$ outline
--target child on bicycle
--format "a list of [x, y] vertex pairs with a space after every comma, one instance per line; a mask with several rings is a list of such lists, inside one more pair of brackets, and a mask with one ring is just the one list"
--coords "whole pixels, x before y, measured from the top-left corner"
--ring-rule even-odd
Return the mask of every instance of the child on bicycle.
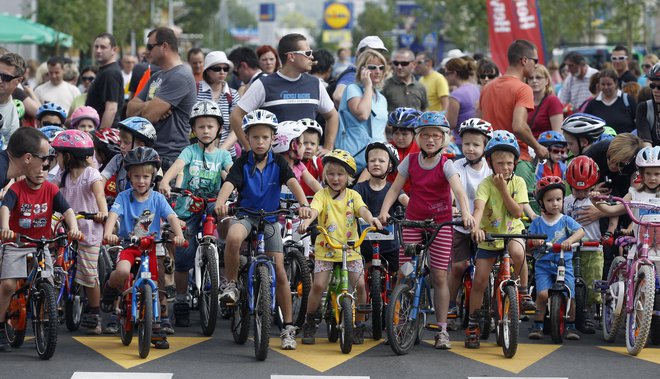
[[[353, 178], [356, 174], [357, 166], [353, 157], [344, 150], [336, 149], [323, 156], [324, 172], [324, 177], [327, 187], [316, 193], [312, 202], [311, 218], [304, 221], [299, 230], [305, 230], [313, 220], [319, 217], [319, 225], [326, 228], [331, 238], [343, 244], [349, 239], [355, 239], [359, 236], [356, 215], [358, 215], [375, 227], [382, 229], [380, 221], [373, 216], [357, 192], [348, 188], [352, 183]], [[320, 318], [317, 312], [323, 291], [327, 289], [334, 264], [342, 261], [342, 252], [326, 246], [324, 239], [317, 237], [315, 249], [315, 262], [313, 284], [308, 298], [306, 320], [303, 326], [303, 344], [315, 344], [316, 320]], [[364, 280], [364, 268], [359, 248], [347, 252], [347, 266], [349, 273], [349, 281], [357, 291], [357, 301], [358, 307], [366, 302], [366, 292]], [[356, 320], [353, 337], [353, 344], [360, 344], [364, 343], [365, 313], [356, 312]]]
[[[52, 238], [51, 219], [54, 212], [59, 212], [70, 226], [68, 234], [71, 239], [80, 240], [83, 236], [78, 227], [75, 214], [56, 185], [46, 181], [47, 174], [50, 164], [55, 160], [55, 152], [51, 147], [49, 153], [43, 156], [27, 151], [20, 156], [27, 154], [28, 159], [25, 180], [18, 181], [12, 184], [4, 196], [0, 210], [0, 236], [2, 240], [8, 242], [14, 239], [16, 232], [32, 238]], [[8, 349], [5, 319], [12, 295], [16, 289], [18, 280], [26, 277], [28, 269], [26, 256], [35, 251], [34, 247], [18, 247], [5, 246], [0, 253], [0, 307], [0, 351]], [[49, 252], [45, 251], [46, 271], [53, 273], [52, 261]], [[42, 144], [47, 144], [44, 140]]]
[[[271, 151], [274, 134], [278, 126], [277, 118], [270, 112], [258, 108], [243, 117], [243, 129], [248, 139], [250, 151], [236, 160], [218, 194], [214, 211], [221, 217], [228, 215], [229, 208], [225, 203], [235, 188], [239, 193], [238, 206], [257, 210], [274, 211], [280, 207], [281, 185], [286, 184], [300, 204], [299, 216], [304, 219], [310, 216], [310, 208], [303, 191], [285, 159]], [[282, 350], [292, 350], [296, 348], [295, 334], [296, 328], [292, 322], [292, 302], [289, 284], [284, 267], [283, 246], [279, 225], [274, 218], [267, 218], [265, 230], [265, 248], [267, 255], [275, 257], [277, 303], [281, 306], [284, 324], [281, 334]], [[221, 295], [220, 300], [226, 303], [235, 303], [240, 295], [236, 284], [239, 268], [239, 248], [253, 228], [258, 227], [256, 218], [247, 217], [240, 220], [233, 220], [227, 235], [224, 255], [226, 276], [229, 281]]]
[[[323, 181], [322, 174], [323, 170], [322, 158], [317, 156], [319, 147], [321, 143], [323, 135], [323, 130], [320, 126], [317, 121], [309, 118], [305, 118], [298, 120], [299, 125], [303, 127], [304, 131], [302, 135], [304, 150], [302, 161], [313, 178], [320, 183]], [[300, 183], [306, 196], [313, 196], [317, 191], [312, 190], [304, 181]]]
[[100, 129], [93, 132], [93, 137], [95, 152], [95, 158], [99, 165], [99, 171], [103, 172], [105, 168], [114, 157], [120, 153], [120, 134], [118, 129], [110, 128], [103, 128], [105, 129]]
[[[218, 148], [214, 142], [219, 138], [222, 130], [223, 120], [220, 108], [213, 101], [203, 100], [196, 103], [192, 108], [189, 122], [198, 142], [185, 148], [165, 174], [159, 185], [159, 191], [169, 198], [171, 188], [170, 183], [179, 173], [183, 173], [182, 188], [190, 190], [195, 196], [206, 198], [214, 198], [219, 191], [223, 176], [228, 172], [232, 165], [231, 155], [228, 151]], [[202, 212], [212, 212], [215, 204], [209, 204], [209, 209], [193, 212], [189, 209], [194, 205], [191, 197], [180, 197], [176, 203], [175, 210], [180, 220], [186, 221], [186, 230], [190, 243], [188, 247], [177, 248], [175, 255], [175, 272], [176, 296], [174, 305], [175, 325], [185, 327], [191, 326], [189, 317], [190, 309], [187, 296], [189, 271], [194, 267], [194, 260], [198, 245], [196, 237], [201, 228]]]
[[97, 111], [93, 108], [89, 106], [81, 106], [74, 111], [71, 116], [70, 127], [72, 129], [76, 129], [85, 132], [92, 133], [98, 127], [100, 123], [100, 119]]
[[597, 141], [599, 137], [604, 133], [605, 121], [593, 115], [584, 113], [576, 113], [564, 119], [561, 127], [566, 141], [568, 150], [575, 156], [584, 155], [591, 145]]
[[[320, 183], [310, 174], [302, 160], [305, 149], [302, 136], [306, 129], [297, 121], [285, 121], [279, 123], [272, 145], [272, 149], [273, 153], [278, 154], [284, 158], [293, 172], [297, 180], [302, 185], [303, 183], [315, 193], [322, 189]], [[283, 194], [291, 195], [286, 187], [284, 185], [282, 189]]]
[[[110, 210], [104, 229], [104, 238], [109, 245], [118, 245], [121, 240], [152, 235], [159, 240], [161, 231], [161, 220], [165, 220], [169, 223], [174, 235], [173, 241], [176, 246], [182, 246], [185, 242], [179, 221], [175, 213], [163, 195], [152, 190], [157, 172], [161, 165], [160, 157], [153, 149], [146, 147], [139, 147], [128, 152], [123, 161], [132, 188], [119, 193]], [[115, 301], [129, 275], [136, 258], [141, 256], [141, 251], [136, 247], [129, 247], [120, 252], [116, 268], [106, 282], [102, 299], [104, 310], [112, 309]], [[164, 332], [161, 328], [160, 321], [164, 322], [167, 317], [167, 307], [161, 307], [161, 319], [154, 325], [154, 334], [152, 341], [157, 349], [168, 349], [169, 345]], [[151, 250], [149, 254], [149, 268], [152, 280], [158, 281], [158, 267], [157, 250], [163, 250], [162, 245]], [[115, 224], [119, 220], [119, 228], [118, 235], [114, 234]]]
[[[478, 185], [493, 173], [484, 158], [485, 147], [492, 135], [492, 125], [487, 121], [477, 118], [471, 118], [461, 123], [459, 127], [459, 134], [462, 139], [462, 143], [464, 158], [456, 160], [454, 164], [466, 193], [471, 213], [474, 208], [474, 202]], [[458, 311], [456, 301], [459, 286], [468, 267], [470, 258], [475, 256], [476, 248], [471, 238], [469, 230], [459, 226], [453, 226], [452, 262], [449, 280], [450, 304], [449, 317], [454, 318], [458, 316]], [[456, 327], [450, 323], [450, 327]]]
[[[470, 211], [466, 194], [454, 164], [439, 152], [450, 143], [450, 125], [442, 112], [423, 112], [416, 121], [415, 138], [421, 150], [417, 153], [411, 153], [398, 165], [398, 174], [387, 194], [380, 212], [379, 219], [383, 222], [387, 221], [389, 210], [399, 195], [406, 181], [410, 182], [410, 199], [406, 211], [406, 219], [418, 221], [432, 219], [437, 223], [452, 221], [452, 191], [459, 205], [465, 228], [470, 229], [474, 226], [474, 220]], [[429, 254], [432, 284], [434, 289], [434, 299], [436, 322], [440, 330], [435, 336], [435, 349], [451, 349], [447, 327], [447, 315], [449, 303], [449, 293], [447, 271], [451, 257], [452, 237], [452, 227], [448, 225], [441, 229], [429, 247]], [[403, 231], [403, 242], [407, 244], [418, 244], [422, 242], [423, 230], [406, 227]], [[400, 253], [399, 258], [400, 265], [412, 259]]]
[[93, 220], [82, 219], [77, 222], [79, 229], [85, 236], [85, 240], [79, 243], [75, 279], [77, 283], [84, 287], [88, 300], [88, 307], [82, 315], [81, 324], [95, 334], [101, 334], [100, 297], [100, 291], [97, 267], [100, 247], [103, 235], [103, 224], [108, 211], [100, 172], [89, 164], [88, 158], [94, 154], [94, 145], [88, 133], [79, 130], [71, 129], [58, 134], [51, 144], [57, 153], [57, 162], [62, 171], [58, 179], [60, 191], [75, 212], [97, 213]]
[[[580, 241], [585, 235], [584, 230], [580, 224], [569, 216], [562, 214], [563, 208], [563, 201], [565, 194], [565, 186], [561, 178], [557, 176], [549, 176], [541, 178], [537, 183], [535, 195], [543, 214], [534, 220], [529, 227], [529, 232], [536, 234], [547, 234], [548, 240], [530, 240], [532, 247], [539, 247], [547, 242], [561, 244], [561, 248], [564, 252], [565, 266], [565, 284], [569, 289], [571, 294], [575, 294], [575, 278], [572, 263], [572, 249], [571, 244]], [[537, 310], [533, 324], [527, 338], [537, 340], [543, 338], [543, 327], [546, 308], [548, 300], [549, 290], [552, 286], [556, 275], [560, 255], [551, 251], [547, 251], [543, 248], [535, 250], [535, 266], [534, 273], [536, 293], [536, 306]], [[575, 299], [572, 298], [564, 335], [567, 340], [580, 340], [575, 325]]]
[[539, 143], [547, 148], [549, 152], [549, 157], [546, 159], [541, 161], [537, 164], [536, 175], [536, 179], [537, 181], [546, 176], [557, 176], [563, 179], [565, 177], [566, 165], [564, 161], [567, 143], [565, 138], [562, 133], [550, 130], [540, 134], [538, 138]]
[[[416, 121], [421, 114], [421, 112], [412, 108], [399, 107], [388, 114], [388, 124], [392, 129], [392, 138], [390, 142], [397, 150], [401, 162], [411, 153], [419, 152], [419, 147], [415, 141], [415, 130]], [[396, 172], [393, 172], [388, 175], [388, 182], [393, 183], [396, 178]], [[406, 184], [403, 189], [407, 194], [410, 186]]]
[[[487, 286], [491, 269], [505, 247], [502, 239], [491, 242], [485, 242], [485, 233], [502, 233], [519, 234], [525, 229], [521, 220], [524, 205], [528, 203], [527, 187], [523, 178], [514, 174], [516, 164], [520, 154], [520, 149], [515, 136], [508, 131], [497, 130], [492, 133], [492, 139], [486, 144], [485, 157], [493, 173], [478, 185], [474, 206], [474, 216], [477, 227], [472, 231], [472, 238], [478, 245], [475, 262], [475, 273], [470, 298], [470, 313], [465, 342], [466, 348], [479, 348], [479, 322], [484, 311], [481, 310], [484, 291]], [[528, 278], [524, 242], [517, 239], [511, 239], [506, 247], [512, 258], [516, 271], [512, 276], [520, 278], [520, 293], [523, 298], [523, 309], [527, 311], [535, 311], [535, 306], [527, 289]]]

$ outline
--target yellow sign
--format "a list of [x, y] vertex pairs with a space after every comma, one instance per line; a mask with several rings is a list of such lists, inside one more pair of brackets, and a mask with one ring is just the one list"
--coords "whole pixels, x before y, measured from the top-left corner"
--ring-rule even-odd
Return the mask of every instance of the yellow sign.
[[328, 27], [332, 29], [341, 29], [346, 27], [350, 22], [351, 16], [351, 12], [347, 5], [342, 3], [332, 3], [327, 5], [324, 13], [324, 20]]

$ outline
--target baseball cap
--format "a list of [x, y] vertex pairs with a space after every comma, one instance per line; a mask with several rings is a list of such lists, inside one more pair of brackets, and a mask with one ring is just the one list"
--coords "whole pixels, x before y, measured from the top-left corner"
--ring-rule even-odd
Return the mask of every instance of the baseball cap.
[[371, 48], [371, 49], [388, 51], [383, 42], [378, 36], [367, 36], [362, 39], [359, 43], [357, 49], [357, 53], [361, 52], [364, 48]]
[[459, 49], [452, 49], [450, 50], [449, 50], [446, 57], [442, 60], [441, 65], [443, 67], [445, 66], [448, 61], [454, 58], [459, 58], [465, 56], [465, 54]]

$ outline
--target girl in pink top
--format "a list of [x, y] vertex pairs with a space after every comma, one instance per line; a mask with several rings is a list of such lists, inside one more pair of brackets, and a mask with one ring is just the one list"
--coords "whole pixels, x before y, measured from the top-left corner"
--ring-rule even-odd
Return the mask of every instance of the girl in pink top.
[[[315, 193], [322, 189], [319, 183], [308, 171], [304, 163], [301, 161], [304, 153], [304, 145], [301, 137], [306, 128], [295, 121], [284, 121], [279, 124], [272, 145], [273, 153], [277, 153], [283, 156], [289, 164], [299, 182], [307, 184]], [[282, 193], [290, 193], [287, 187], [287, 191]]]
[[[406, 181], [410, 181], [410, 199], [406, 212], [406, 220], [423, 220], [432, 219], [438, 223], [452, 220], [452, 190], [459, 204], [465, 229], [471, 229], [474, 224], [469, 208], [466, 194], [452, 162], [439, 153], [450, 141], [450, 126], [443, 113], [429, 111], [422, 114], [417, 121], [415, 129], [417, 143], [422, 151], [409, 154], [398, 167], [398, 174], [387, 194], [382, 206], [379, 218], [382, 222], [386, 222], [389, 216], [389, 209], [393, 205]], [[436, 321], [440, 330], [435, 337], [435, 347], [439, 349], [447, 349], [451, 348], [447, 331], [447, 315], [449, 303], [449, 295], [447, 275], [447, 268], [449, 263], [452, 243], [452, 227], [449, 225], [442, 228], [429, 248], [429, 254], [434, 294]], [[404, 244], [414, 244], [421, 243], [423, 230], [406, 228], [403, 232]], [[400, 265], [411, 259], [400, 253], [399, 258]]]

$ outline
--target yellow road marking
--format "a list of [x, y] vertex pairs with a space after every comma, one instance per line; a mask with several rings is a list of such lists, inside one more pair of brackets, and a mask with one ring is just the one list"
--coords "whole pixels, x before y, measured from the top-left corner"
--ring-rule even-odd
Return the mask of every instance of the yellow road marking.
[[[461, 341], [453, 341], [451, 352], [472, 360], [505, 370], [516, 374], [542, 359], [548, 355], [561, 347], [561, 345], [541, 344], [518, 344], [517, 352], [515, 356], [509, 359], [504, 357], [501, 347], [494, 342], [481, 342], [481, 347], [478, 349], [466, 349]], [[430, 344], [435, 343], [432, 341], [424, 341]]]
[[645, 348], [636, 356], [629, 355], [627, 351], [626, 347], [606, 346], [598, 346], [599, 348], [624, 355], [643, 360], [657, 364], [660, 364], [660, 348]]
[[281, 342], [279, 338], [271, 338], [270, 343], [270, 348], [274, 351], [320, 372], [324, 372], [348, 361], [349, 360], [382, 343], [384, 340], [374, 340], [366, 337], [363, 345], [353, 345], [350, 354], [342, 354], [340, 347], [339, 342], [331, 343], [325, 338], [317, 337], [315, 345], [303, 345], [298, 338], [297, 350], [282, 350], [280, 346]]

